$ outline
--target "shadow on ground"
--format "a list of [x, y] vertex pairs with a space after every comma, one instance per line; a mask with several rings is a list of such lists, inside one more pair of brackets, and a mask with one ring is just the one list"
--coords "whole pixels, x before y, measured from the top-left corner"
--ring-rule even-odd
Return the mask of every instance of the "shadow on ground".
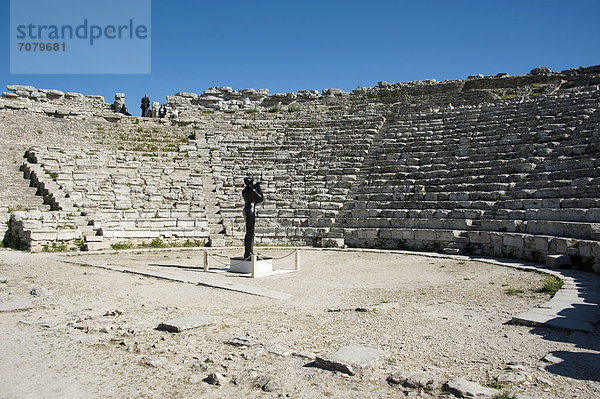
[[[570, 274], [565, 270], [565, 274], [573, 278], [576, 285], [579, 286], [578, 295], [584, 299], [582, 303], [576, 303], [556, 313], [560, 317], [549, 322], [551, 326], [553, 321], [570, 322], [566, 323], [556, 323], [557, 329], [541, 326], [533, 328], [530, 332], [541, 337], [546, 340], [557, 342], [564, 342], [572, 344], [583, 351], [554, 351], [549, 353], [555, 358], [556, 363], [546, 364], [545, 370], [555, 374], [581, 380], [591, 380], [600, 382], [600, 331], [595, 323], [600, 315], [600, 286], [596, 275], [574, 271]], [[574, 326], [587, 326], [593, 330], [592, 332], [572, 331], [560, 329], [562, 324]]]
[[555, 364], [551, 364], [545, 367], [546, 371], [559, 375], [579, 380], [590, 380], [600, 382], [600, 353], [579, 352], [569, 351], [555, 351], [550, 353], [552, 355], [557, 358], [563, 360]]
[[148, 266], [158, 267], [169, 268], [174, 268], [184, 270], [195, 271], [199, 271], [203, 270], [203, 267], [199, 266], [196, 267], [192, 266], [179, 265], [167, 264], [149, 264]]

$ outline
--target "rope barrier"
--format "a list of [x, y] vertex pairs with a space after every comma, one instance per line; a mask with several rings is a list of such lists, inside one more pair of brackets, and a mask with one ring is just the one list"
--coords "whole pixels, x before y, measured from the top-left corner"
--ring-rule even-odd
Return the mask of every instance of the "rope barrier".
[[247, 260], [244, 260], [237, 262], [233, 264], [231, 264], [225, 263], [217, 259], [212, 255], [209, 252], [209, 257], [216, 261], [218, 263], [225, 266], [229, 266], [231, 267], [239, 265], [246, 261]]
[[[234, 267], [248, 261], [252, 261], [252, 257], [242, 260], [232, 264], [223, 262], [216, 257], [232, 259], [228, 256], [217, 254], [212, 254], [205, 250], [205, 270], [208, 270], [208, 260], [211, 258], [216, 262], [221, 265], [225, 266]], [[296, 249], [291, 252], [281, 257], [269, 258], [264, 257], [263, 255], [257, 252], [255, 256], [259, 260], [279, 260], [287, 258], [295, 254], [297, 255], [296, 259], [296, 263], [295, 270], [298, 271], [300, 270], [299, 259], [300, 254], [299, 249]], [[254, 267], [252, 276], [254, 279]]]
[[[295, 250], [288, 254], [281, 257], [274, 257], [270, 259], [274, 260], [279, 260], [284, 259], [298, 252], [298, 249], [295, 249]], [[257, 252], [257, 256], [261, 259], [263, 260], [267, 258], [262, 257], [262, 255], [261, 254]]]
[[[297, 248], [290, 253], [286, 255], [279, 257], [273, 257], [270, 259], [275, 260], [279, 260], [284, 259], [298, 252]], [[218, 254], [213, 254], [209, 252], [209, 256], [213, 258], [218, 257], [225, 258], [229, 259], [231, 257], [229, 256]], [[267, 259], [261, 253], [257, 252], [257, 257], [262, 260], [263, 260]], [[250, 260], [250, 256], [249, 258], [244, 260]]]

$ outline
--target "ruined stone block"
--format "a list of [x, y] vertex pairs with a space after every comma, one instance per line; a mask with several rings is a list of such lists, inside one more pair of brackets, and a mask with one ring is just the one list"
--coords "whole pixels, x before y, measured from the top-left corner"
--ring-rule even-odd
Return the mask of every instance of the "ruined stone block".
[[523, 240], [523, 236], [520, 234], [516, 234], [508, 233], [503, 235], [503, 246], [522, 248], [524, 244]]

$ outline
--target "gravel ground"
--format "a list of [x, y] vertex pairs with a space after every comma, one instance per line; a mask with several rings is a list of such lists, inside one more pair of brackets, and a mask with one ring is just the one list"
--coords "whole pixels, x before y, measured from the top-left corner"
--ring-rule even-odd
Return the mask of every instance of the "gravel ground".
[[[526, 376], [525, 383], [504, 385], [504, 391], [541, 398], [592, 398], [600, 396], [600, 334], [573, 333], [510, 324], [511, 316], [548, 300], [550, 296], [538, 292], [545, 276], [482, 263], [411, 255], [370, 252], [302, 251], [302, 271], [251, 280], [240, 276], [216, 275], [219, 279], [291, 293], [291, 299], [280, 300], [59, 262], [54, 254], [32, 254], [1, 249], [0, 254], [0, 301], [31, 298], [35, 307], [29, 311], [0, 314], [0, 360], [7, 366], [0, 368], [0, 380], [4, 382], [1, 396], [7, 398], [61, 397], [174, 398], [200, 397], [207, 398], [278, 398], [382, 398], [412, 395], [419, 397], [453, 397], [438, 389], [422, 391], [386, 383], [386, 378], [399, 369], [423, 372], [442, 381], [458, 376], [488, 386], [510, 366]], [[75, 256], [79, 259], [171, 273], [175, 276], [216, 277], [201, 273], [202, 252], [192, 249], [168, 251], [131, 251]], [[388, 358], [360, 375], [351, 376], [314, 367], [313, 354], [324, 354], [354, 344], [378, 347], [388, 353]], [[172, 334], [156, 330], [160, 321], [199, 314], [213, 316], [219, 321], [216, 325]], [[551, 352], [567, 359], [561, 364], [550, 364], [541, 360]], [[221, 385], [211, 385], [203, 380], [211, 373], [220, 373]], [[275, 263], [275, 268], [292, 268], [293, 256]], [[275, 257], [290, 253], [290, 249], [261, 251]], [[358, 312], [353, 309], [377, 304], [374, 311]], [[234, 338], [245, 341], [244, 347], [226, 344]], [[220, 251], [224, 255], [239, 255], [239, 248]]]

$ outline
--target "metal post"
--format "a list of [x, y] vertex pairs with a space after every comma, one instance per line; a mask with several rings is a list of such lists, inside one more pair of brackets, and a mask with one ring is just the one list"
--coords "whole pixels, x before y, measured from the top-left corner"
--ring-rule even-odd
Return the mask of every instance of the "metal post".
[[257, 255], [256, 254], [252, 254], [251, 257], [251, 277], [254, 278], [256, 277], [257, 259]]
[[209, 259], [208, 252], [206, 249], [204, 252], [204, 270], [206, 273], [209, 269]]
[[296, 250], [295, 259], [295, 271], [300, 271], [300, 250], [298, 249]]

